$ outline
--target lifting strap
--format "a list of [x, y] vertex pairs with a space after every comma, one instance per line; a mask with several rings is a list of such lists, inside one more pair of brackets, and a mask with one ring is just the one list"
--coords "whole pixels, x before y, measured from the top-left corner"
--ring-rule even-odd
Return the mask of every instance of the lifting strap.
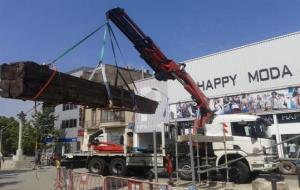
[[[82, 39], [76, 43], [71, 47], [66, 50], [56, 58], [47, 65], [53, 66], [55, 62], [56, 62], [67, 54], [73, 50], [89, 38], [97, 32], [103, 27], [106, 26], [106, 23], [98, 27], [97, 28]], [[38, 92], [32, 99], [34, 101], [36, 101], [40, 96], [46, 89], [53, 80], [57, 73], [57, 71], [55, 68], [47, 81]]]
[[89, 80], [93, 80], [92, 79], [94, 76], [97, 70], [101, 69], [101, 64], [103, 61], [104, 57], [104, 53], [106, 41], [107, 29], [107, 23], [106, 21], [105, 28], [103, 37], [102, 46], [100, 52], [100, 56], [98, 64], [92, 72], [92, 73], [89, 78]]
[[109, 107], [111, 108], [113, 105], [113, 100], [110, 89], [108, 80], [107, 79], [105, 71], [105, 64], [102, 64], [104, 59], [104, 55], [106, 42], [107, 30], [108, 26], [107, 23], [109, 22], [106, 22], [105, 28], [103, 36], [102, 46], [100, 52], [100, 56], [98, 64], [93, 70], [89, 78], [89, 80], [92, 80], [95, 74], [98, 70], [101, 70], [101, 72], [103, 80], [108, 96]]
[[52, 72], [52, 73], [49, 78], [46, 82], [42, 87], [32, 99], [34, 101], [36, 101], [40, 96], [47, 88], [49, 85], [53, 80], [57, 73], [57, 71], [55, 67], [53, 71]]
[[113, 100], [109, 85], [109, 83], [106, 76], [105, 69], [105, 65], [104, 63], [101, 67], [102, 77], [103, 77], [103, 81], [105, 85], [106, 90], [108, 95], [109, 107], [110, 109], [113, 105]]
[[73, 50], [89, 38], [97, 32], [102, 28], [107, 25], [106, 24], [105, 22], [104, 24], [98, 27], [93, 31], [87, 35], [82, 39], [66, 50], [51, 62], [48, 64], [53, 64], [63, 57], [67, 54]]

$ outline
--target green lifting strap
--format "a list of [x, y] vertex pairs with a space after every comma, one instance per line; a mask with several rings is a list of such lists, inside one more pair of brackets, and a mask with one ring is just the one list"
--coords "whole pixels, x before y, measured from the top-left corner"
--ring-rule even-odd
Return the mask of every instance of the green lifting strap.
[[92, 79], [95, 74], [97, 70], [100, 66], [103, 61], [104, 57], [104, 53], [106, 40], [107, 32], [107, 23], [106, 21], [105, 26], [106, 26], [104, 32], [103, 38], [102, 45], [100, 52], [100, 58], [98, 64], [94, 69], [92, 72], [92, 73], [89, 78], [89, 80], [93, 80]]
[[73, 50], [81, 44], [86, 40], [96, 33], [97, 32], [103, 27], [107, 24], [105, 22], [104, 24], [100, 26], [86, 36], [82, 39], [76, 43], [71, 47], [66, 50], [51, 62], [49, 63], [50, 65], [53, 64], [63, 57], [67, 54]]
[[98, 66], [103, 62], [104, 56], [105, 45], [106, 41], [107, 29], [108, 25], [106, 24], [109, 22], [106, 22], [105, 27], [103, 38], [102, 45], [100, 53], [100, 57], [99, 61]]

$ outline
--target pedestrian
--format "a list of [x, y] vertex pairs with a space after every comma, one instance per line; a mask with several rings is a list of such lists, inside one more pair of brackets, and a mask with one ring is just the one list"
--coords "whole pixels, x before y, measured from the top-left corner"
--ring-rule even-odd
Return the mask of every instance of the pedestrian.
[[172, 177], [173, 171], [173, 167], [172, 160], [173, 162], [171, 154], [167, 154], [166, 156], [167, 166], [166, 164], [166, 169], [168, 174], [169, 180], [169, 184], [172, 184], [173, 182]]
[[297, 146], [292, 140], [291, 143], [287, 146], [289, 146], [289, 158], [293, 158], [296, 152], [296, 148]]

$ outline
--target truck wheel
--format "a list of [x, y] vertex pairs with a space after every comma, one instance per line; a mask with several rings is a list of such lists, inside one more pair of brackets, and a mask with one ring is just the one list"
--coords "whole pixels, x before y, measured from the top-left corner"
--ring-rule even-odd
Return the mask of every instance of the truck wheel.
[[103, 175], [105, 172], [106, 167], [106, 163], [103, 159], [99, 158], [93, 158], [89, 161], [88, 166], [88, 168], [90, 173]]
[[282, 161], [279, 166], [279, 170], [281, 173], [286, 175], [291, 174], [295, 174], [296, 172], [296, 167], [292, 162], [288, 161]]
[[182, 170], [190, 170], [188, 171], [180, 171], [179, 174], [180, 179], [185, 180], [192, 180], [192, 178], [191, 165], [189, 161], [185, 160], [184, 160], [180, 162], [179, 165], [179, 169]]
[[[240, 161], [237, 162], [229, 166], [229, 180], [236, 183], [247, 183], [250, 179], [250, 171], [248, 167], [244, 162]], [[223, 169], [221, 172], [224, 178], [226, 179], [226, 169]]]
[[109, 173], [112, 175], [119, 175], [123, 176], [127, 174], [127, 168], [125, 160], [121, 158], [115, 158], [110, 162], [109, 167]]

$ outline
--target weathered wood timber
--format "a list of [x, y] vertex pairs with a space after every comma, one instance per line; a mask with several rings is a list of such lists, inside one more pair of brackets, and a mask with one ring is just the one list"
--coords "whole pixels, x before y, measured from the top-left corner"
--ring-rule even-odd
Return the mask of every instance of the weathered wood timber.
[[[91, 81], [81, 78], [75, 77], [58, 71], [51, 82], [36, 100], [53, 104], [57, 104], [70, 103], [78, 105], [83, 105], [98, 108], [110, 108], [108, 95], [104, 84]], [[8, 64], [2, 64], [0, 67], [0, 96], [6, 98], [26, 100], [32, 100], [47, 82], [54, 71], [46, 65], [40, 65], [33, 62], [28, 61], [24, 62], [19, 62]], [[157, 102], [134, 94], [134, 92], [113, 86], [110, 85], [110, 89], [112, 97], [113, 109], [118, 110], [134, 111], [140, 113], [145, 113], [150, 114], [154, 113], [158, 104]]]

